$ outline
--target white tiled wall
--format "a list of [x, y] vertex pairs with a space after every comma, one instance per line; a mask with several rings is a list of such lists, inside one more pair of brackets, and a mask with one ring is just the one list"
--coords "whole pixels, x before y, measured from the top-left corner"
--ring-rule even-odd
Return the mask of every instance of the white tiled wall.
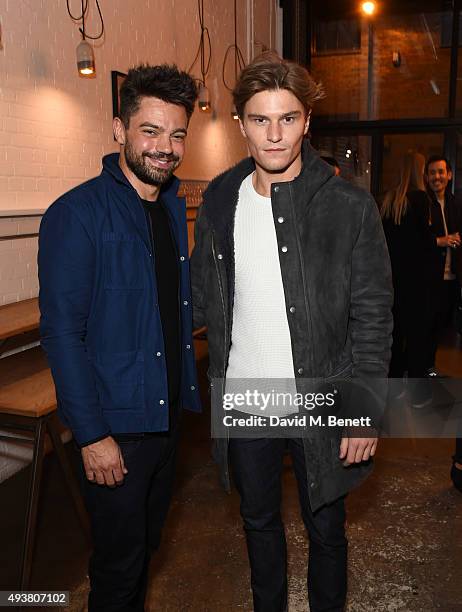
[[[63, 192], [100, 172], [102, 155], [117, 149], [112, 134], [112, 98], [110, 70], [126, 72], [129, 67], [144, 62], [154, 63], [174, 62], [184, 69], [189, 69], [196, 54], [200, 33], [196, 0], [110, 0], [102, 3], [106, 36], [94, 44], [96, 64], [96, 79], [81, 79], [76, 70], [76, 48], [81, 38], [76, 24], [68, 17], [65, 0], [7, 0], [0, 3], [0, 16], [3, 45], [0, 49], [0, 209], [44, 209]], [[186, 157], [179, 174], [184, 178], [209, 180], [246, 154], [246, 148], [236, 121], [231, 120], [231, 97], [221, 81], [224, 55], [234, 36], [233, 2], [229, 0], [205, 2], [205, 22], [210, 32], [212, 47], [211, 65], [207, 83], [211, 93], [213, 112], [208, 114], [196, 112], [191, 120]], [[245, 55], [250, 48], [257, 52], [264, 46], [271, 47], [275, 38], [274, 16], [277, 0], [238, 0], [238, 41]], [[88, 30], [95, 33], [99, 29], [98, 15], [92, 10], [87, 21]], [[234, 68], [231, 55], [226, 71], [228, 81], [232, 83]], [[196, 62], [192, 72], [195, 77], [200, 77], [200, 62]]]
[[38, 233], [41, 215], [30, 217], [0, 217], [0, 305], [6, 304], [38, 296], [37, 258], [38, 238], [30, 235]]

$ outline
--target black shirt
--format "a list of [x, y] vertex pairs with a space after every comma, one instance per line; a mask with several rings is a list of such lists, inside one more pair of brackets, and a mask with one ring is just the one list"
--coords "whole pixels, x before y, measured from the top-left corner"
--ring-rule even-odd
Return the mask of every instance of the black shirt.
[[169, 403], [171, 407], [177, 403], [179, 397], [181, 372], [180, 332], [179, 291], [179, 274], [178, 253], [170, 225], [169, 215], [165, 207], [160, 199], [154, 202], [142, 200], [150, 232], [153, 250], [154, 270], [156, 275], [158, 300], [163, 333], [168, 382]]

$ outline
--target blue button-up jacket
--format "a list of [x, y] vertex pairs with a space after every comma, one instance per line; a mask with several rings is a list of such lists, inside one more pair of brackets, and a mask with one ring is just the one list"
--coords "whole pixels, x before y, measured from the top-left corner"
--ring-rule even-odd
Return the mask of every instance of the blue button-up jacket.
[[[169, 425], [169, 403], [165, 354], [151, 244], [143, 206], [137, 193], [124, 176], [118, 164], [118, 153], [104, 157], [102, 174], [61, 196], [48, 210], [42, 220], [39, 242], [39, 267], [42, 346], [47, 354], [56, 387], [59, 414], [63, 422], [70, 427], [78, 444], [84, 444], [108, 434], [165, 431]], [[162, 188], [161, 195], [168, 211], [178, 253], [182, 372], [181, 401], [183, 407], [199, 412], [200, 406], [192, 336], [192, 318], [185, 200], [177, 196], [179, 181], [175, 177]]]

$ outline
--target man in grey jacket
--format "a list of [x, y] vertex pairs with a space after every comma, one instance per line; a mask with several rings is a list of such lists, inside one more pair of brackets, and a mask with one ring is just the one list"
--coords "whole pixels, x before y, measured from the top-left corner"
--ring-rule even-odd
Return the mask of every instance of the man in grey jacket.
[[[392, 283], [387, 250], [375, 201], [367, 194], [334, 175], [333, 169], [321, 160], [305, 140], [313, 104], [323, 93], [304, 67], [281, 59], [272, 52], [263, 54], [243, 70], [233, 93], [243, 135], [252, 156], [213, 180], [206, 192], [196, 225], [196, 242], [191, 263], [195, 326], [207, 325], [210, 357], [210, 380], [223, 379], [222, 394], [231, 388], [233, 382], [250, 378], [269, 381], [282, 380], [300, 392], [306, 379], [352, 378], [360, 382], [387, 377], [392, 325]], [[281, 438], [256, 435], [252, 438], [224, 437], [215, 440], [215, 457], [221, 465], [223, 482], [229, 486], [228, 458], [239, 493], [250, 561], [254, 608], [258, 612], [282, 612], [287, 609], [286, 545], [281, 514], [281, 476], [284, 452], [289, 448], [297, 481], [303, 519], [310, 536], [308, 589], [311, 612], [344, 610], [346, 596], [347, 555], [344, 496], [368, 475], [378, 439], [368, 432], [361, 438], [344, 432], [337, 437]], [[240, 411], [254, 415], [261, 411], [248, 403]]]

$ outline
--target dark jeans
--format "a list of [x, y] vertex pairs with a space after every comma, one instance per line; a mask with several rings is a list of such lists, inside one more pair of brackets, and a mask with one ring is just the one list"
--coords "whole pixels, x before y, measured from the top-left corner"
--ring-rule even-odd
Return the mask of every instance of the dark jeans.
[[454, 454], [453, 459], [456, 463], [462, 464], [462, 437], [458, 437], [460, 438], [456, 438], [455, 456]]
[[231, 439], [230, 444], [230, 456], [235, 482], [241, 497], [241, 515], [244, 521], [251, 572], [251, 580], [255, 612], [284, 612], [287, 608], [287, 558], [285, 532], [281, 517], [281, 478], [284, 456], [287, 446], [290, 451], [297, 481], [302, 518], [310, 537], [308, 573], [308, 593], [311, 612], [340, 612], [344, 610], [347, 588], [347, 541], [345, 535], [345, 517], [344, 498], [323, 507], [314, 513], [310, 509], [304, 453], [302, 440], [268, 439]]
[[460, 287], [458, 281], [454, 280], [440, 282], [435, 288], [431, 306], [432, 316], [430, 328], [430, 354], [427, 361], [428, 368], [435, 366], [435, 360], [438, 344], [441, 338], [441, 334], [444, 330], [453, 326], [454, 316], [456, 306], [460, 303]]
[[393, 314], [394, 322], [392, 351], [389, 372], [389, 378], [402, 378], [406, 370], [409, 378], [422, 378], [426, 376], [428, 368], [427, 363], [430, 339], [430, 318], [426, 312], [425, 304], [416, 304], [414, 309], [412, 303], [399, 304], [395, 297], [395, 304], [393, 308]]
[[170, 503], [175, 467], [175, 459], [178, 434], [177, 430], [173, 433], [141, 434], [137, 437], [117, 439], [122, 451], [125, 465], [128, 471], [122, 485], [114, 488], [90, 483], [85, 477], [82, 466], [81, 476], [84, 498], [91, 520], [93, 540], [93, 553], [90, 560], [89, 574], [91, 587], [88, 605], [89, 612], [143, 612], [149, 564], [151, 552], [159, 547], [162, 529]]

